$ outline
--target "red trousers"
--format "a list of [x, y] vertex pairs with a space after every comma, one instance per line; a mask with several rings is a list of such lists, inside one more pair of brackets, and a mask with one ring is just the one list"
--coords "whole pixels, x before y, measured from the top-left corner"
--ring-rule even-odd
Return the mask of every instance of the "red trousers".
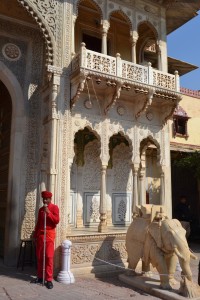
[[[46, 238], [46, 242], [45, 261], [45, 280], [48, 281], [52, 281], [53, 277], [53, 267], [54, 247], [54, 240], [47, 235]], [[43, 278], [43, 265], [44, 245], [44, 236], [45, 235], [41, 234], [37, 237], [36, 247], [37, 265], [37, 274], [38, 278]]]

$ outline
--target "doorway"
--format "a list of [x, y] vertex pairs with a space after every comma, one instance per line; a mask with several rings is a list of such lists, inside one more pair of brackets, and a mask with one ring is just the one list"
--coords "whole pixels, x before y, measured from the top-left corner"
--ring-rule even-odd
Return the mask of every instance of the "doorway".
[[0, 257], [4, 257], [4, 245], [5, 235], [6, 213], [7, 202], [8, 188], [8, 177], [9, 167], [10, 145], [11, 124], [12, 110], [12, 104], [11, 97], [5, 85], [0, 80]]

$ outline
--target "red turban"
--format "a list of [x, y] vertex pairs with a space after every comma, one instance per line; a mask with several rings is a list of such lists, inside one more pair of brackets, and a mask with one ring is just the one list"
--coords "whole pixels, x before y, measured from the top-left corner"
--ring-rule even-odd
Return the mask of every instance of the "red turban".
[[52, 193], [48, 191], [43, 191], [41, 194], [42, 198], [52, 198]]

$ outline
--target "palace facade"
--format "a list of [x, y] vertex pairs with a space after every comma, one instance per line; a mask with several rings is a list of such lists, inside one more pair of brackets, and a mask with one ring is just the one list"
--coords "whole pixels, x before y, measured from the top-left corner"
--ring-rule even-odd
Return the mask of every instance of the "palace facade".
[[79, 273], [86, 271], [101, 272], [107, 270], [102, 260], [123, 264], [126, 259], [125, 240], [126, 227], [130, 224], [136, 206], [148, 203], [165, 205], [170, 217], [172, 212], [170, 142], [174, 144], [171, 135], [171, 125], [173, 114], [177, 112], [182, 95], [179, 76], [196, 68], [192, 65], [167, 56], [167, 35], [194, 17], [199, 8], [198, 2], [190, 3], [174, 1], [110, 0], [43, 0], [1, 0], [0, 7], [0, 184], [0, 253], [6, 264], [15, 265], [19, 248], [20, 239], [30, 238], [34, 229], [37, 213], [41, 203], [40, 191], [47, 189], [53, 193], [53, 202], [59, 206], [62, 219], [57, 229], [56, 248], [56, 265], [59, 270], [60, 252], [60, 245], [65, 238], [72, 240], [72, 268]]

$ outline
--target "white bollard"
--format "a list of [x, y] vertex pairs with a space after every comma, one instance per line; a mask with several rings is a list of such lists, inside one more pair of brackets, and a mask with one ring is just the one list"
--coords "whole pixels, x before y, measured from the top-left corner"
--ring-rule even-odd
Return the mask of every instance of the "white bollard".
[[71, 249], [71, 246], [72, 244], [70, 240], [64, 240], [62, 244], [62, 269], [59, 273], [57, 277], [57, 281], [61, 283], [67, 284], [74, 283], [75, 281], [74, 277], [70, 270]]

